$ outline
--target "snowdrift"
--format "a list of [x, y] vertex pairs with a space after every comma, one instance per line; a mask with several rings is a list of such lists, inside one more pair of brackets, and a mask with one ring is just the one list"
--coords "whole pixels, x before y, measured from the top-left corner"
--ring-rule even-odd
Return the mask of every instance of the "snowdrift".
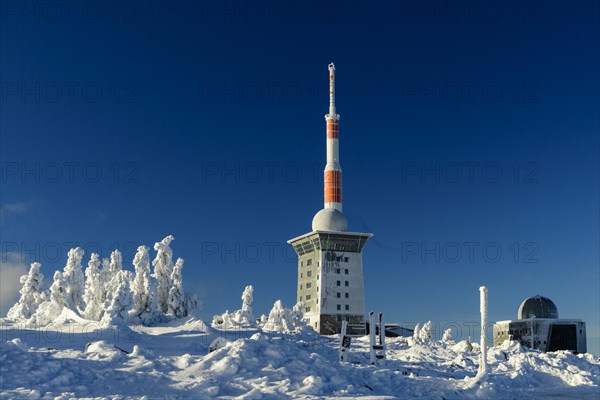
[[[235, 331], [217, 330], [194, 317], [150, 327], [141, 325], [104, 327], [96, 321], [85, 321], [67, 312], [51, 326], [37, 330], [7, 319], [0, 319], [0, 398], [36, 399], [73, 398], [200, 398], [224, 398], [268, 399], [325, 397], [329, 398], [524, 399], [560, 398], [597, 399], [600, 388], [600, 358], [587, 354], [574, 355], [568, 352], [542, 353], [524, 348], [514, 342], [505, 342], [504, 346], [488, 349], [488, 375], [484, 381], [470, 389], [465, 389], [478, 370], [479, 345], [427, 339], [389, 338], [387, 350], [388, 359], [383, 367], [368, 366], [368, 341], [367, 337], [353, 339], [348, 363], [338, 363], [338, 338], [320, 336], [307, 330], [291, 333], [269, 332], [256, 328]], [[217, 338], [220, 344], [209, 354], [209, 347]]]

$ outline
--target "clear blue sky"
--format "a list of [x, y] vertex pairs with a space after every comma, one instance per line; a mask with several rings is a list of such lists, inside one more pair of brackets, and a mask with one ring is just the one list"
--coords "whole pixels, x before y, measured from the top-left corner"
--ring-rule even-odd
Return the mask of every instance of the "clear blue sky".
[[123, 249], [128, 265], [138, 244], [150, 245], [172, 233], [175, 256], [183, 257], [186, 290], [198, 292], [204, 302], [203, 317], [239, 308], [245, 284], [255, 285], [255, 313], [266, 313], [278, 297], [291, 307], [296, 297], [296, 264], [287, 240], [309, 231], [312, 216], [322, 207], [327, 97], [327, 63], [336, 62], [345, 209], [350, 230], [375, 233], [364, 252], [366, 308], [385, 312], [388, 320], [407, 323], [431, 320], [461, 325], [464, 338], [470, 324], [479, 321], [478, 286], [488, 285], [490, 320], [515, 318], [521, 300], [538, 293], [554, 299], [561, 316], [587, 320], [589, 348], [598, 354], [600, 338], [599, 203], [599, 2], [452, 2], [227, 2], [77, 3], [3, 2], [0, 40], [2, 204], [1, 242], [4, 262], [14, 261], [6, 253], [24, 254], [27, 262], [39, 259], [47, 279], [65, 263], [69, 242], [106, 256], [115, 245]]

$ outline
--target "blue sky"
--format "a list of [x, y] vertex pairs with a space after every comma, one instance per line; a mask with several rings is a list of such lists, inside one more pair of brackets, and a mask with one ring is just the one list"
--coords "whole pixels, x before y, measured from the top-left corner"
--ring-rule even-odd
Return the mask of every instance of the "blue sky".
[[350, 230], [375, 233], [364, 252], [367, 309], [385, 312], [388, 320], [407, 324], [433, 320], [444, 326], [460, 326], [460, 337], [479, 336], [473, 329], [479, 318], [478, 287], [488, 285], [490, 320], [515, 318], [521, 300], [538, 293], [554, 299], [561, 317], [586, 319], [589, 349], [598, 354], [600, 346], [599, 195], [599, 7], [597, 2], [458, 3], [434, 2], [227, 2], [77, 3], [3, 2], [0, 43], [1, 113], [1, 229], [3, 282], [14, 278], [20, 262], [40, 261], [47, 279], [65, 263], [67, 250], [73, 243], [106, 256], [115, 247], [121, 248], [129, 264], [138, 244], [150, 245], [172, 233], [175, 256], [183, 257], [186, 290], [200, 293], [205, 318], [240, 305], [245, 284], [255, 285], [255, 313], [266, 313], [277, 298], [291, 307], [296, 295], [295, 258], [285, 241], [308, 231], [313, 215], [322, 207], [327, 99], [327, 64], [335, 61], [345, 210]]

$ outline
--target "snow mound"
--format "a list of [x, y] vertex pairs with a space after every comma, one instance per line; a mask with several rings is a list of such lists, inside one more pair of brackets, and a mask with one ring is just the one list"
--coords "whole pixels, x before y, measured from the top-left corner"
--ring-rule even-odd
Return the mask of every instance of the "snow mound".
[[85, 353], [89, 354], [91, 359], [98, 360], [102, 360], [106, 361], [113, 360], [122, 356], [127, 352], [106, 341], [102, 340], [102, 341], [91, 342], [86, 345], [85, 349]]
[[[196, 318], [171, 322], [157, 326], [136, 326], [129, 330], [120, 328], [106, 329], [79, 323], [65, 312], [64, 325], [40, 329], [23, 329], [10, 320], [1, 319], [0, 362], [0, 398], [141, 398], [146, 395], [150, 398], [260, 398], [265, 399], [312, 398], [381, 399], [387, 398], [466, 399], [596, 399], [600, 386], [600, 358], [587, 354], [574, 354], [567, 352], [541, 353], [510, 342], [488, 350], [488, 378], [466, 389], [479, 368], [480, 346], [466, 342], [453, 343], [428, 339], [415, 341], [411, 338], [387, 338], [386, 364], [376, 367], [369, 365], [369, 337], [352, 338], [347, 363], [339, 363], [339, 336], [323, 337], [309, 330], [289, 333], [263, 331], [259, 329], [236, 331], [215, 331]], [[209, 354], [208, 349], [216, 341], [221, 344]]]

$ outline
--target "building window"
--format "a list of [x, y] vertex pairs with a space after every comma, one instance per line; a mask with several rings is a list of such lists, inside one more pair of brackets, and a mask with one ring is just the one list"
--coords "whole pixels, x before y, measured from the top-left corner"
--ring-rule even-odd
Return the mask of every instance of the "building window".
[[338, 274], [340, 274], [340, 270], [341, 271], [338, 267], [336, 270], [337, 275]]
[[306, 300], [308, 300], [306, 301], [311, 300], [311, 296], [309, 293], [307, 296], [306, 294]]
[[346, 269], [344, 270], [346, 275], [350, 274], [349, 273], [349, 269]]
[[349, 310], [349, 306], [347, 303], [345, 306], [345, 310], [348, 311]]
[[300, 276], [300, 278], [303, 278], [303, 273], [301, 273]]
[[310, 289], [312, 287], [312, 283], [307, 283], [306, 286], [307, 289]]
[[320, 264], [318, 260], [316, 263], [317, 268], [318, 268]]
[[312, 264], [312, 259], [308, 259], [307, 262], [307, 266], [313, 265]]
[[301, 266], [304, 266], [304, 261], [301, 261]]
[[341, 305], [339, 304], [338, 303], [337, 308], [338, 311], [341, 310]]
[[344, 260], [344, 262], [349, 262], [349, 258], [347, 257], [345, 257]]
[[307, 271], [307, 277], [311, 277], [312, 275], [312, 271]]
[[348, 299], [349, 298], [349, 294], [347, 291], [345, 294], [345, 298]]
[[341, 281], [339, 280], [336, 282], [337, 286], [341, 286]]
[[317, 276], [317, 280], [319, 280], [320, 275], [318, 273]]
[[301, 291], [303, 289], [303, 285], [301, 283], [300, 288]]
[[306, 308], [306, 312], [310, 312], [311, 310], [311, 309], [308, 305]]
[[319, 288], [317, 285], [316, 290], [318, 292], [319, 292]]
[[349, 281], [345, 281], [345, 286], [348, 287], [349, 285]]
[[319, 300], [318, 297], [316, 300], [316, 304], [319, 304]]
[[339, 292], [337, 292], [337, 298], [341, 298], [341, 293]]
[[315, 322], [315, 328], [318, 328], [318, 322]]
[[299, 299], [299, 301], [303, 301], [303, 296], [300, 296]]

